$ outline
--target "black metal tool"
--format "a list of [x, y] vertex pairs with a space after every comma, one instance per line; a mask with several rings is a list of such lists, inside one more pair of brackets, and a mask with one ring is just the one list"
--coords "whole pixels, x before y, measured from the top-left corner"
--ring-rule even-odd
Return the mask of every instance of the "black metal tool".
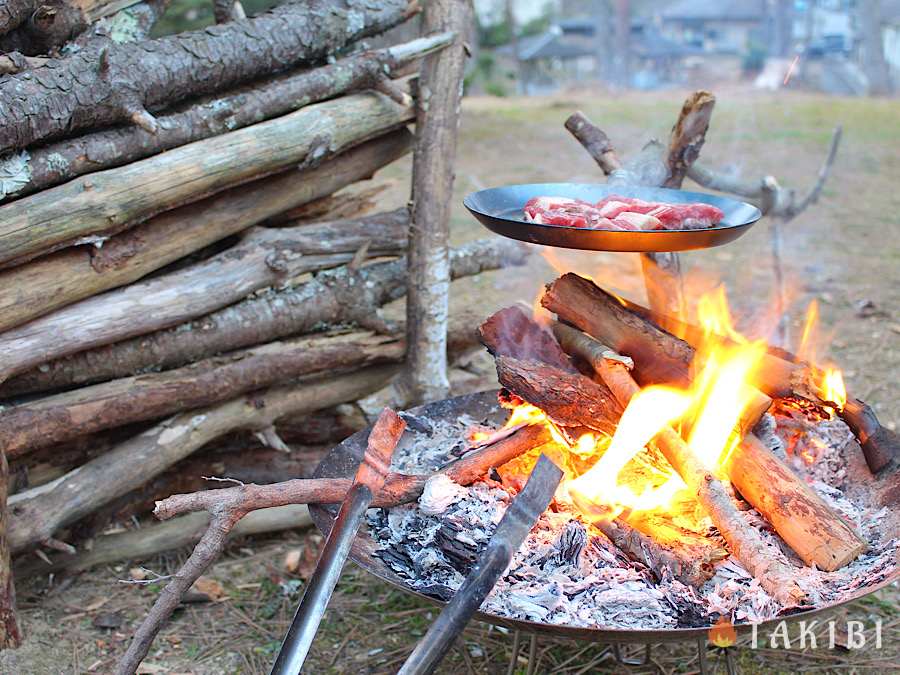
[[525, 487], [508, 508], [482, 555], [459, 589], [405, 662], [397, 675], [414, 675], [431, 673], [440, 662], [499, 579], [535, 523], [547, 507], [564, 473], [552, 461], [542, 454], [535, 466]]
[[[527, 242], [558, 247], [589, 250], [629, 252], [658, 252], [702, 249], [726, 244], [744, 234], [762, 215], [756, 206], [713, 194], [659, 188], [601, 184], [548, 183], [513, 185], [482, 190], [465, 196], [464, 205], [487, 228], [503, 236]], [[623, 231], [560, 226], [525, 222], [522, 208], [529, 199], [539, 196], [557, 196], [596, 202], [612, 194], [672, 204], [697, 202], [710, 204], [724, 211], [724, 219], [715, 227], [690, 230], [669, 230]]]
[[300, 672], [349, 553], [351, 546], [368, 507], [375, 495], [382, 487], [389, 472], [392, 453], [407, 425], [397, 414], [386, 408], [381, 414], [368, 439], [367, 448], [359, 465], [353, 485], [347, 493], [329, 533], [316, 567], [271, 671], [275, 675], [296, 675]]

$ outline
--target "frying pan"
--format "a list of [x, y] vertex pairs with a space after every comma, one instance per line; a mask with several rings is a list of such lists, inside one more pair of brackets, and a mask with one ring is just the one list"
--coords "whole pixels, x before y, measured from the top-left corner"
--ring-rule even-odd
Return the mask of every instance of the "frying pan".
[[[755, 206], [729, 198], [711, 194], [661, 188], [618, 186], [603, 184], [547, 183], [511, 185], [482, 190], [465, 196], [464, 205], [487, 228], [500, 235], [522, 241], [550, 246], [586, 250], [628, 252], [660, 252], [694, 250], [723, 245], [741, 236], [762, 216], [760, 210]], [[529, 223], [524, 220], [522, 209], [528, 200], [537, 196], [569, 197], [594, 203], [611, 194], [667, 203], [682, 203], [701, 202], [716, 206], [725, 213], [723, 220], [716, 227], [691, 230], [624, 231], [582, 228]]]

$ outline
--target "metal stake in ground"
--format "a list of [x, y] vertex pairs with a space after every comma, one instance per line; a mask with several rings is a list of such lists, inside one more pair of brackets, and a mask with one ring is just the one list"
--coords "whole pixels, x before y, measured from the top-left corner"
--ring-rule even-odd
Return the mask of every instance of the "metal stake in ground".
[[564, 473], [542, 453], [524, 489], [509, 507], [478, 562], [447, 606], [416, 647], [397, 675], [416, 675], [433, 672], [452, 645], [494, 586], [507, 567], [534, 524], [547, 507]]
[[329, 534], [316, 568], [281, 648], [272, 670], [273, 675], [297, 675], [301, 669], [348, 555], [350, 547], [367, 509], [377, 492], [381, 489], [389, 472], [392, 454], [407, 424], [394, 412], [386, 408], [382, 412], [369, 437], [367, 447], [354, 481], [343, 502]]

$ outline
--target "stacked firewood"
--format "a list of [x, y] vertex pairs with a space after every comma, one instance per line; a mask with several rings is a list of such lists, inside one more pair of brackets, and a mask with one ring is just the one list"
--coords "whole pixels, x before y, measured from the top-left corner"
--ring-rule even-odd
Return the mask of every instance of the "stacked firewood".
[[[9, 0], [0, 4], [0, 191], [0, 457], [0, 596], [0, 645], [13, 646], [21, 639], [14, 616], [10, 554], [17, 557], [16, 572], [39, 573], [146, 554], [195, 541], [206, 522], [194, 518], [91, 547], [84, 544], [117, 516], [148, 512], [156, 498], [204, 487], [203, 475], [266, 483], [309, 474], [319, 455], [302, 447], [331, 443], [368, 423], [355, 401], [385, 387], [407, 354], [404, 326], [382, 319], [379, 307], [406, 294], [410, 211], [406, 206], [371, 215], [380, 186], [344, 190], [420, 146], [407, 125], [429, 112], [415, 103], [418, 63], [463, 50], [458, 31], [434, 31], [409, 42], [371, 51], [360, 41], [402, 23], [418, 11], [408, 0], [290, 0], [268, 12], [246, 20], [239, 3], [216, 3], [218, 27], [156, 39], [146, 36], [167, 5], [164, 0], [133, 3]], [[449, 252], [449, 278], [471, 275], [524, 259], [519, 245], [479, 240]], [[241, 522], [242, 531], [259, 532], [302, 523], [296, 508]], [[454, 354], [475, 344], [474, 319], [450, 320], [448, 348]]]

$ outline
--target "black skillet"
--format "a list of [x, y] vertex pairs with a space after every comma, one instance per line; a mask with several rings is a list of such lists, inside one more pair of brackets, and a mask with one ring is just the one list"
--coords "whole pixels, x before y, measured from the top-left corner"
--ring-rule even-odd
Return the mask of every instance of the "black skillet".
[[[527, 242], [558, 247], [589, 250], [629, 252], [655, 252], [703, 249], [726, 244], [741, 236], [762, 216], [760, 210], [753, 205], [712, 194], [658, 188], [615, 186], [600, 184], [550, 183], [515, 185], [486, 189], [468, 195], [464, 200], [464, 206], [485, 226], [500, 235]], [[580, 228], [531, 223], [525, 222], [522, 208], [529, 199], [539, 196], [562, 196], [594, 203], [611, 194], [634, 197], [644, 200], [671, 203], [701, 202], [716, 206], [725, 213], [723, 220], [715, 227], [691, 230], [624, 231]]]

